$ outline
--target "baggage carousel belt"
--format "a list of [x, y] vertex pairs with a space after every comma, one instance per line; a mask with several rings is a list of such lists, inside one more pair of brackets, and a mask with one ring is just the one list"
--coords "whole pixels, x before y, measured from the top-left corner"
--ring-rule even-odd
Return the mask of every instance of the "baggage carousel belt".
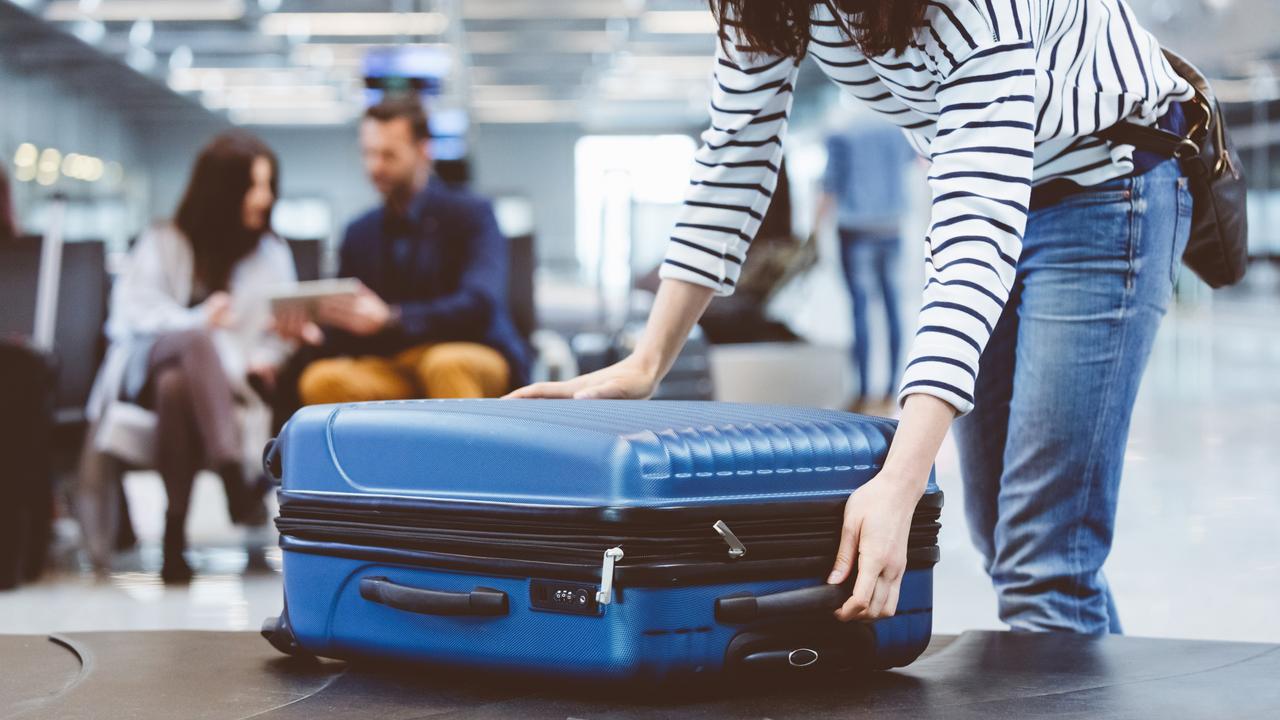
[[0, 636], [0, 718], [138, 718], [260, 719], [273, 720], [348, 718], [469, 720], [484, 718], [623, 720], [646, 718], [1095, 718], [1280, 718], [1280, 645], [1136, 638], [978, 632], [936, 637], [927, 654], [907, 669], [865, 676], [845, 675], [717, 685], [679, 691], [630, 690], [622, 686], [581, 683], [574, 685], [424, 667], [353, 665], [330, 661], [307, 663], [280, 656], [255, 633], [162, 631], [77, 633], [60, 636]]

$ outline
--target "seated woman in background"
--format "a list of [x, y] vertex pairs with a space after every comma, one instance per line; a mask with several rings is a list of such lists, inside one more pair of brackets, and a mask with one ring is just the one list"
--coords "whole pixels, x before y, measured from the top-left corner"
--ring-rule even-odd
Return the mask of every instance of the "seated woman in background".
[[238, 524], [265, 523], [260, 484], [246, 482], [245, 455], [234, 411], [235, 398], [249, 396], [252, 384], [269, 386], [289, 346], [275, 334], [266, 293], [296, 279], [292, 256], [287, 244], [271, 232], [270, 219], [278, 187], [278, 162], [273, 152], [254, 136], [237, 132], [219, 135], [201, 151], [174, 223], [153, 227], [140, 238], [113, 290], [107, 329], [112, 345], [90, 402], [92, 411], [119, 399], [149, 407], [157, 414], [156, 462], [168, 495], [162, 576], [167, 583], [188, 581], [193, 573], [184, 558], [186, 517], [195, 474], [203, 467], [218, 472], [226, 488], [231, 519]]

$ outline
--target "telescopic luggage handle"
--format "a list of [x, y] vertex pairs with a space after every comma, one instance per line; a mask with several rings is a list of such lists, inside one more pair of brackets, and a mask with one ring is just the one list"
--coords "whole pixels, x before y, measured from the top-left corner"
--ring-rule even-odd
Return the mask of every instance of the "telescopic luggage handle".
[[772, 618], [835, 612], [851, 596], [851, 588], [846, 584], [835, 585], [826, 584], [764, 595], [744, 594], [721, 597], [715, 601], [715, 616], [718, 621], [737, 624]]
[[483, 616], [487, 617], [508, 615], [508, 594], [495, 589], [479, 587], [470, 592], [454, 592], [415, 588], [394, 583], [385, 577], [366, 577], [360, 580], [359, 594], [364, 599], [396, 609], [419, 614], [443, 616]]

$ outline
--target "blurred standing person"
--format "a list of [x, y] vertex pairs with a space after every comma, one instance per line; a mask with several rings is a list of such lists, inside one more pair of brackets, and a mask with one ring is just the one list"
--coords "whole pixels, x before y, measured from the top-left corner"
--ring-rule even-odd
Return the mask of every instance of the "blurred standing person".
[[90, 399], [89, 417], [98, 419], [110, 403], [119, 400], [140, 404], [156, 412], [156, 459], [168, 495], [162, 576], [167, 583], [188, 581], [193, 572], [184, 559], [186, 518], [195, 474], [204, 467], [214, 470], [224, 482], [232, 522], [251, 525], [265, 522], [260, 485], [247, 483], [243, 445], [234, 411], [236, 398], [253, 392], [250, 383], [269, 387], [289, 346], [273, 332], [267, 292], [297, 278], [289, 246], [271, 232], [270, 219], [278, 188], [278, 162], [272, 150], [254, 136], [237, 132], [217, 136], [201, 151], [173, 223], [153, 227], [140, 238], [113, 290], [107, 332], [112, 344]]
[[[816, 231], [824, 226], [835, 211], [842, 265], [852, 301], [853, 332], [852, 357], [858, 377], [858, 388], [848, 407], [855, 412], [866, 411], [871, 404], [892, 404], [897, 383], [902, 342], [896, 273], [901, 241], [899, 227], [905, 211], [904, 172], [915, 154], [899, 129], [883, 121], [861, 118], [842, 131], [833, 133], [826, 139], [827, 163], [814, 226]], [[869, 382], [870, 350], [867, 303], [873, 285], [878, 287], [885, 315], [888, 340], [888, 379], [882, 393], [872, 394]]]

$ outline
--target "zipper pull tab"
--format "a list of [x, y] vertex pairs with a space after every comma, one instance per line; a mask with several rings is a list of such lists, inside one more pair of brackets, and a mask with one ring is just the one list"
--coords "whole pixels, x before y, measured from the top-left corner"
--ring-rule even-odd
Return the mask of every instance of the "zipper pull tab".
[[614, 572], [616, 562], [624, 557], [624, 552], [619, 546], [604, 551], [601, 575], [601, 590], [596, 593], [596, 602], [600, 605], [608, 605], [612, 603]]
[[730, 558], [735, 560], [745, 556], [747, 551], [745, 546], [724, 521], [719, 520], [713, 525], [713, 529], [719, 534], [729, 547], [728, 553]]

